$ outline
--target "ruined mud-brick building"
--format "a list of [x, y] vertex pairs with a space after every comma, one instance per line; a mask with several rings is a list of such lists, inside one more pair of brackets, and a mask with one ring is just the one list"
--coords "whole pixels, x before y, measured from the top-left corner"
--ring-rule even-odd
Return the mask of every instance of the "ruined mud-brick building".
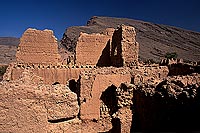
[[[4, 80], [0, 85], [2, 89], [0, 96], [2, 102], [0, 107], [1, 115], [0, 119], [3, 123], [0, 124], [0, 132], [95, 132], [120, 132], [125, 133], [135, 131], [140, 131], [157, 130], [155, 127], [169, 118], [175, 118], [168, 112], [161, 114], [157, 113], [165, 111], [167, 107], [178, 105], [182, 107], [179, 103], [186, 102], [180, 100], [174, 104], [173, 102], [168, 105], [160, 107], [166, 99], [163, 100], [162, 97], [168, 98], [173, 101], [173, 97], [180, 99], [186, 97], [198, 97], [196, 90], [198, 89], [200, 80], [199, 74], [195, 74], [182, 77], [168, 77], [169, 69], [167, 66], [151, 65], [143, 65], [138, 62], [139, 44], [135, 39], [136, 35], [134, 27], [122, 25], [117, 29], [109, 28], [102, 33], [95, 33], [91, 34], [81, 33], [77, 41], [75, 57], [64, 62], [58, 52], [58, 48], [57, 41], [52, 31], [48, 30], [41, 31], [33, 29], [27, 29], [21, 38], [16, 56], [18, 60], [10, 64], [4, 76]], [[189, 99], [189, 103], [196, 105], [196, 101]], [[165, 126], [162, 125], [158, 130], [165, 130]], [[191, 87], [192, 92], [186, 88], [192, 85], [197, 85]], [[13, 99], [9, 103], [7, 99]], [[156, 119], [156, 116], [163, 119]], [[162, 102], [154, 102], [158, 100]]]

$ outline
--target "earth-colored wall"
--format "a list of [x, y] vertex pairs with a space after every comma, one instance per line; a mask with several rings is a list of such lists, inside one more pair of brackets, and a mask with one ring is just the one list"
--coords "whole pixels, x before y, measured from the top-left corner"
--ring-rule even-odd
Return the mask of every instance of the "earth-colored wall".
[[138, 63], [139, 45], [139, 43], [135, 41], [136, 34], [135, 29], [134, 27], [122, 25], [122, 26], [115, 30], [112, 37], [111, 54], [111, 58], [112, 66], [122, 67], [123, 66], [130, 66], [137, 65]]
[[126, 83], [124, 82], [130, 83], [131, 81], [131, 76], [128, 70], [127, 69], [119, 68], [114, 68], [110, 67], [112, 68], [107, 68], [92, 70], [87, 71], [81, 74], [81, 78], [80, 97], [81, 101], [80, 102], [81, 104], [80, 109], [81, 107], [80, 114], [80, 118], [84, 120], [91, 120], [96, 119], [96, 120], [100, 119], [100, 108], [101, 100], [100, 100], [102, 93], [103, 92], [109, 87], [113, 85], [116, 87], [119, 87], [121, 83]]
[[91, 34], [81, 33], [79, 38], [78, 39], [76, 49], [76, 64], [79, 65], [86, 65], [107, 66], [116, 66], [114, 67], [130, 66], [137, 65], [138, 63], [139, 44], [135, 39], [136, 35], [135, 28], [130, 26], [126, 26], [122, 25], [117, 29], [115, 30], [111, 28], [107, 29], [106, 30], [103, 34], [95, 33]]
[[24, 70], [29, 70], [33, 72], [36, 75], [42, 78], [43, 78], [43, 82], [46, 84], [53, 84], [57, 82], [61, 84], [66, 84], [68, 80], [72, 79], [77, 80], [79, 79], [79, 76], [81, 72], [92, 68], [92, 66], [81, 66], [83, 67], [74, 66], [58, 65], [53, 65], [35, 64], [18, 64], [13, 63], [12, 65], [11, 63], [5, 75], [4, 76], [4, 80], [13, 80], [20, 79], [21, 75]]
[[38, 63], [40, 64], [51, 63], [55, 64], [59, 62], [60, 58], [60, 56], [58, 53], [58, 49], [57, 40], [53, 34], [53, 31], [49, 30], [42, 30], [44, 31], [29, 28], [29, 29], [26, 30], [20, 39], [20, 43], [18, 49], [17, 48], [16, 58], [17, 62], [26, 63]]
[[[109, 35], [99, 34], [91, 34], [81, 33], [77, 43], [76, 50], [76, 64], [79, 65], [97, 65], [99, 62], [99, 60], [103, 60], [109, 64], [110, 47], [110, 43], [111, 37]], [[104, 59], [100, 59], [102, 55], [102, 53], [104, 49], [106, 53], [108, 58], [104, 57]]]

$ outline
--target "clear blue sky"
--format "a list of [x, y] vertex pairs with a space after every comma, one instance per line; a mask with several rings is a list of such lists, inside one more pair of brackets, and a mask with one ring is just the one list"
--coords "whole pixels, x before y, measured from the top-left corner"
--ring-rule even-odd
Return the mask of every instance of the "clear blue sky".
[[26, 29], [30, 27], [43, 30], [47, 28], [53, 30], [57, 38], [61, 39], [64, 32], [66, 28], [70, 26], [85, 25], [88, 19], [93, 16], [102, 16], [121, 17], [142, 20], [155, 23], [175, 26], [191, 30], [200, 32], [200, 0], [0, 0], [0, 36], [7, 36], [20, 37]]

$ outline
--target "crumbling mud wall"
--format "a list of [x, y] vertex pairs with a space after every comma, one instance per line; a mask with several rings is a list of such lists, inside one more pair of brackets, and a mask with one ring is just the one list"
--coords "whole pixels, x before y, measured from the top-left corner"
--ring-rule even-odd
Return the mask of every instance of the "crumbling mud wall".
[[41, 78], [31, 73], [27, 70], [22, 73], [22, 77], [18, 80], [8, 82], [6, 81], [0, 82], [0, 89], [1, 87], [0, 96], [0, 132], [8, 133], [9, 132], [23, 133], [26, 132], [36, 132], [41, 133], [52, 132], [50, 127], [52, 123], [57, 123], [63, 121], [68, 121], [72, 120], [76, 121], [79, 111], [79, 107], [77, 97], [77, 95], [70, 90], [67, 86], [63, 85], [44, 85]]
[[106, 67], [108, 68], [93, 69], [86, 71], [82, 72], [80, 78], [80, 119], [84, 121], [92, 121], [101, 125], [103, 125], [109, 129], [107, 132], [130, 132], [132, 121], [132, 109], [133, 88], [129, 85], [131, 81], [130, 68], [122, 68]]
[[200, 73], [200, 65], [195, 65], [183, 63], [176, 63], [178, 64], [174, 64], [168, 65], [169, 70], [169, 74], [170, 76], [174, 75], [178, 76], [176, 75], [186, 75], [194, 73]]
[[[136, 34], [134, 28], [129, 26], [121, 25], [117, 30], [110, 28], [100, 34], [81, 34], [77, 43], [76, 55], [68, 58], [67, 63], [60, 63], [60, 57], [58, 54], [56, 41], [51, 31], [48, 30], [40, 31], [29, 29], [22, 36], [20, 45], [17, 54], [17, 62], [10, 64], [3, 79], [0, 83], [0, 132], [47, 132], [51, 133], [58, 132], [116, 132], [126, 133], [130, 132], [163, 131], [182, 131], [180, 130], [194, 131], [199, 130], [197, 123], [193, 122], [193, 118], [198, 121], [200, 117], [198, 113], [200, 111], [199, 98], [200, 75], [195, 73], [199, 67], [191, 67], [182, 71], [184, 66], [179, 69], [167, 66], [151, 65], [143, 65], [138, 63], [138, 55], [139, 45], [135, 39]], [[181, 76], [172, 76], [178, 75], [182, 72]]]
[[101, 60], [104, 61], [109, 64], [110, 64], [109, 56], [110, 46], [110, 36], [105, 35], [101, 34], [91, 34], [81, 33], [79, 38], [78, 39], [76, 50], [76, 64], [79, 65], [97, 65], [98, 61], [100, 58], [102, 54], [103, 49], [107, 55], [107, 58], [105, 55], [104, 59]]
[[136, 85], [140, 84], [141, 83], [149, 82], [149, 81], [157, 83], [161, 81], [163, 79], [167, 77], [169, 73], [168, 67], [167, 66], [151, 65], [147, 65], [145, 66], [135, 66], [131, 67], [132, 83]]
[[94, 34], [96, 33], [91, 34], [81, 33], [77, 43], [76, 50], [76, 64], [79, 65], [87, 65], [108, 66], [113, 66], [117, 67], [128, 66], [132, 66], [138, 64], [139, 43], [135, 41], [136, 33], [134, 27], [122, 25], [117, 29], [115, 30], [111, 28], [106, 29], [106, 31], [101, 34]]
[[44, 31], [29, 28], [29, 29], [26, 30], [20, 39], [20, 43], [17, 50], [16, 57], [17, 62], [24, 63], [36, 63], [41, 64], [50, 63], [54, 64], [58, 63], [60, 59], [60, 55], [58, 53], [58, 49], [57, 40], [53, 34], [53, 31], [49, 30], [42, 30]]
[[135, 118], [134, 118], [132, 127], [131, 131], [154, 131], [152, 132], [158, 131], [162, 132], [169, 131], [167, 132], [182, 131], [188, 131], [186, 132], [199, 131], [200, 129], [198, 123], [200, 117], [199, 113], [200, 109], [199, 101], [200, 102], [199, 92], [200, 86], [200, 74], [191, 74], [193, 75], [181, 76], [177, 76], [169, 77], [164, 80], [158, 84], [152, 84], [151, 82], [147, 82], [136, 86], [133, 93], [134, 95], [133, 104], [134, 102], [134, 114]]
[[164, 66], [168, 66], [169, 72], [169, 74], [167, 75], [171, 76], [186, 75], [188, 75], [194, 73], [200, 73], [200, 64], [199, 66], [198, 62], [194, 62], [188, 63], [183, 62], [183, 59], [175, 59], [171, 58], [173, 59], [165, 59], [161, 60], [160, 64], [158, 65]]
[[12, 63], [14, 64], [10, 64], [9, 67], [4, 75], [3, 79], [8, 81], [20, 79], [22, 72], [26, 70], [29, 70], [39, 77], [43, 78], [43, 82], [46, 84], [53, 84], [55, 83], [66, 84], [68, 80], [73, 80], [71, 79], [78, 80], [79, 78], [79, 76], [81, 72], [92, 68], [95, 66], [73, 66], [61, 65], [43, 64], [32, 64], [16, 63]]
[[136, 65], [138, 62], [139, 44], [135, 39], [136, 35], [135, 29], [134, 27], [122, 25], [114, 32], [112, 37], [111, 52], [111, 56], [112, 66], [120, 67], [125, 66], [129, 66]]
[[119, 69], [110, 67], [112, 68], [93, 69], [86, 71], [85, 71], [82, 73], [81, 74], [80, 85], [81, 83], [80, 92], [80, 106], [81, 104], [80, 117], [81, 119], [90, 120], [94, 120], [92, 119], [98, 120], [101, 118], [100, 114], [104, 114], [103, 113], [99, 111], [101, 110], [100, 108], [101, 106], [106, 108], [104, 103], [102, 103], [101, 96], [103, 92], [111, 86], [115, 88], [118, 87], [119, 87], [120, 84], [125, 82], [130, 83], [131, 81], [131, 76], [128, 70], [123, 68], [119, 68]]

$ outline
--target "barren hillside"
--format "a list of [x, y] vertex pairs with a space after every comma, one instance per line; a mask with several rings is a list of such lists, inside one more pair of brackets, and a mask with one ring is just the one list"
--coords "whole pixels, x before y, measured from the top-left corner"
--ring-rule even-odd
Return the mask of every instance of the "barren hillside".
[[11, 62], [15, 61], [15, 56], [18, 44], [19, 44], [19, 38], [9, 37], [0, 37], [0, 63], [1, 65], [4, 64], [6, 65], [10, 63]]
[[182, 58], [186, 61], [199, 61], [200, 59], [200, 33], [187, 30], [170, 26], [163, 25], [150, 23], [151, 22], [147, 22], [136, 20], [123, 18], [101, 17], [93, 17], [88, 21], [86, 26], [76, 26], [67, 28], [65, 32], [61, 41], [62, 46], [66, 47], [68, 51], [70, 51], [74, 52], [77, 38], [78, 38], [80, 32], [93, 33], [100, 32], [104, 31], [105, 28], [112, 27], [117, 28], [117, 26], [123, 24], [135, 27], [137, 32], [137, 40], [140, 44], [140, 51], [139, 55], [140, 59], [144, 60], [149, 59], [154, 59], [155, 61], [159, 61], [168, 52], [175, 52], [178, 54], [178, 58]]

